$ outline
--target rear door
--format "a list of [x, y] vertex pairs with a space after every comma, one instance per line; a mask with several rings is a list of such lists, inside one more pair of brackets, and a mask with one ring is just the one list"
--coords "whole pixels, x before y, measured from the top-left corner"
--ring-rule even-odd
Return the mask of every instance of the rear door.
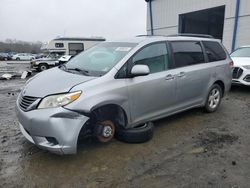
[[170, 70], [169, 54], [167, 48], [166, 42], [160, 42], [154, 43], [144, 47], [138, 52], [130, 59], [129, 64], [130, 70], [133, 65], [140, 64], [147, 65], [150, 70], [150, 74], [146, 76], [141, 76], [128, 79], [127, 80], [129, 95], [129, 101], [131, 116], [131, 123], [136, 124], [147, 121], [153, 118], [157, 119], [159, 117], [163, 115], [172, 110], [175, 103], [176, 91], [176, 81], [173, 76], [172, 70]]
[[224, 83], [225, 84], [230, 85], [232, 80], [232, 70], [230, 66], [230, 64], [232, 61], [227, 54], [223, 46], [219, 42], [213, 41], [203, 41], [204, 48], [207, 55], [210, 66], [214, 68], [214, 79], [223, 81]]
[[207, 62], [206, 64], [205, 56], [202, 45], [200, 41], [175, 41], [171, 42], [171, 46], [173, 54], [174, 66], [177, 72], [176, 76], [177, 84], [176, 97], [177, 95], [177, 110], [182, 110], [189, 107], [200, 104], [202, 103], [206, 94], [210, 79], [212, 70]]

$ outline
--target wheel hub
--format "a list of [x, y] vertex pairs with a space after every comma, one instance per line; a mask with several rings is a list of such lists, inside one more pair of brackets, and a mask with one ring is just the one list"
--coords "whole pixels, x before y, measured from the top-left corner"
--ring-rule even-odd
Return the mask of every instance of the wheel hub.
[[209, 99], [209, 106], [212, 108], [216, 108], [218, 106], [220, 99], [220, 94], [219, 90], [215, 88], [216, 89], [214, 89], [210, 92]]
[[105, 138], [107, 138], [111, 136], [112, 136], [113, 132], [112, 127], [108, 126], [104, 126], [103, 131], [103, 133], [102, 133]]
[[41, 70], [46, 70], [46, 66], [41, 66]]

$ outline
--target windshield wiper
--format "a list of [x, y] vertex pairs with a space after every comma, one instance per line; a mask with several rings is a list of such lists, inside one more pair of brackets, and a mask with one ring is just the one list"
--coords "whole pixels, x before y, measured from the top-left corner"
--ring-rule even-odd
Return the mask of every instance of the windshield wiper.
[[74, 71], [79, 72], [85, 75], [89, 75], [89, 71], [77, 68], [69, 68], [64, 64], [63, 64], [58, 67], [60, 68], [64, 68], [65, 71]]
[[67, 69], [66, 65], [62, 64], [58, 66], [60, 67], [58, 68], [62, 68]]
[[65, 66], [67, 70], [71, 70], [79, 72], [85, 75], [89, 75], [89, 71], [77, 68], [68, 68]]

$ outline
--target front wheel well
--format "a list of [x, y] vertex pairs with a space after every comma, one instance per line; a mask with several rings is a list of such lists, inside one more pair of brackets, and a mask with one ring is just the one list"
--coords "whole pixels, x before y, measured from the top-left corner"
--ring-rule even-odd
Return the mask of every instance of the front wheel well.
[[218, 79], [215, 83], [214, 81], [214, 84], [217, 84], [221, 87], [222, 91], [222, 96], [224, 96], [225, 90], [225, 85], [223, 81], [219, 80]]
[[124, 109], [118, 105], [114, 104], [108, 104], [99, 107], [91, 111], [90, 116], [91, 123], [95, 123], [98, 121], [110, 120], [114, 122], [114, 123], [117, 128], [122, 127], [126, 127], [127, 123], [127, 117], [126, 113]]
[[78, 136], [77, 146], [79, 146], [79, 142], [80, 144], [85, 138], [93, 135], [95, 126], [95, 123], [107, 120], [111, 120], [115, 125], [116, 126], [115, 128], [117, 129], [126, 127], [127, 123], [127, 117], [126, 113], [124, 109], [118, 105], [114, 104], [108, 104], [96, 108], [91, 111], [88, 116], [89, 116], [89, 119], [81, 129]]

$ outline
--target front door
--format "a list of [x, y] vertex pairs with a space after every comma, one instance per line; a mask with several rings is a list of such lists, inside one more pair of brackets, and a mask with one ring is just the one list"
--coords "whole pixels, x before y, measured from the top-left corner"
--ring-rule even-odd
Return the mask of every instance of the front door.
[[129, 99], [131, 115], [131, 124], [137, 124], [145, 122], [152, 119], [156, 119], [161, 116], [165, 114], [172, 109], [175, 102], [175, 97], [176, 81], [173, 75], [176, 74], [172, 72], [175, 70], [169, 70], [169, 60], [167, 47], [165, 41], [160, 43], [154, 43], [147, 46], [143, 48], [130, 59], [129, 63], [131, 68], [133, 65], [140, 64], [147, 65], [150, 70], [150, 74], [146, 76], [141, 76], [127, 79], [129, 95]]

